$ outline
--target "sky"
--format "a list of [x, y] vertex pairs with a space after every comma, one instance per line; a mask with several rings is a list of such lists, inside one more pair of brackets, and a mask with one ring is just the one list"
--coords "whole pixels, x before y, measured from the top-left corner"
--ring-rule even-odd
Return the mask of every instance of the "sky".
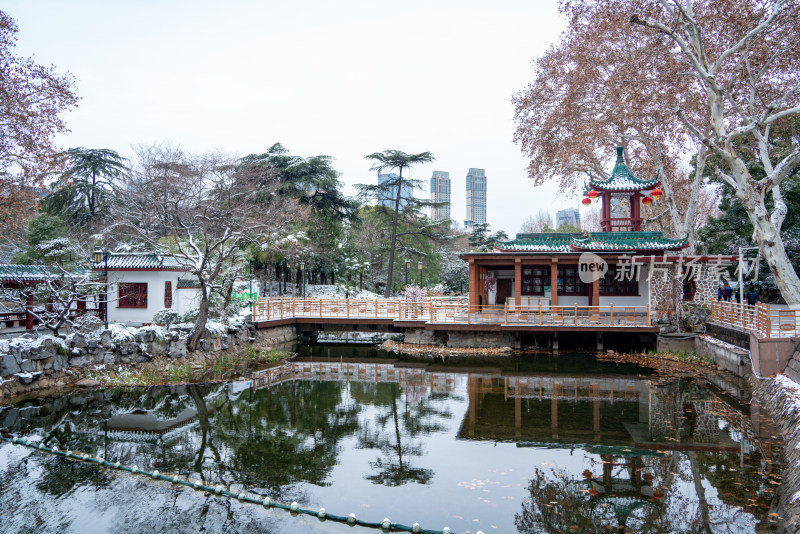
[[299, 156], [330, 155], [349, 196], [356, 194], [352, 184], [378, 182], [363, 155], [392, 148], [410, 153], [431, 151], [437, 161], [416, 167], [411, 175], [426, 182], [426, 189], [416, 194], [427, 199], [433, 170], [450, 172], [452, 195], [451, 217], [463, 225], [465, 214], [465, 177], [470, 166], [487, 170], [487, 221], [494, 231], [503, 230], [513, 237], [525, 219], [543, 208], [554, 216], [557, 209], [580, 206], [579, 196], [558, 196], [555, 182], [536, 189], [526, 173], [526, 160], [515, 143], [512, 96], [533, 80], [532, 60], [544, 53], [566, 27], [555, 0], [435, 1], [251, 1], [153, 0], [121, 1], [6, 0], [2, 9], [15, 19], [19, 28], [16, 53], [75, 75], [79, 107], [64, 115], [71, 132], [56, 139], [60, 147], [110, 148], [130, 158], [134, 145], [167, 142], [194, 154], [217, 149], [237, 156], [263, 152], [277, 141]]

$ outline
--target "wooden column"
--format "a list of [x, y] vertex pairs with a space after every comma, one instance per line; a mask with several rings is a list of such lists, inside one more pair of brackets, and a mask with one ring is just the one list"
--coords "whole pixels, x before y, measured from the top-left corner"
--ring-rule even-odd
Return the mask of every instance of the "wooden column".
[[593, 281], [591, 285], [591, 292], [592, 290], [590, 306], [598, 307], [594, 310], [592, 310], [591, 317], [594, 321], [599, 319], [599, 304], [600, 306], [599, 297], [599, 288], [600, 284], [599, 279]]
[[32, 330], [34, 325], [34, 317], [30, 312], [33, 306], [33, 294], [28, 292], [26, 303], [26, 322], [25, 326], [26, 330]]
[[551, 263], [551, 306], [558, 306], [557, 273], [557, 264], [558, 258], [552, 258]]
[[521, 289], [522, 291], [521, 276], [522, 271], [521, 264], [521, 258], [515, 258], [515, 274], [514, 295], [515, 309], [521, 306]]
[[479, 294], [479, 269], [473, 258], [469, 258], [469, 306], [475, 306], [478, 304]]

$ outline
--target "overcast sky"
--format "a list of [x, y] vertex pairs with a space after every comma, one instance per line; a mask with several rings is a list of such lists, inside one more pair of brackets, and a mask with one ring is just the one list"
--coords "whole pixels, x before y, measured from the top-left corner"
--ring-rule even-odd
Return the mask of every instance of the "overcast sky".
[[531, 60], [543, 53], [558, 37], [565, 24], [557, 11], [556, 1], [347, 1], [209, 1], [187, 0], [85, 1], [6, 0], [2, 9], [15, 18], [20, 29], [17, 55], [33, 56], [38, 63], [53, 64], [77, 77], [78, 109], [65, 116], [71, 133], [58, 139], [62, 147], [110, 148], [130, 157], [132, 145], [167, 141], [193, 153], [216, 148], [239, 156], [263, 151], [277, 141], [299, 156], [330, 154], [349, 195], [356, 194], [351, 184], [377, 181], [363, 155], [392, 148], [411, 153], [432, 151], [437, 161], [414, 169], [414, 177], [429, 181], [433, 170], [449, 171], [452, 183], [452, 217], [463, 224], [465, 213], [465, 176], [470, 166], [487, 170], [487, 218], [493, 229], [515, 234], [525, 218], [542, 208], [551, 212], [566, 207], [580, 207], [578, 196], [557, 199], [555, 186], [534, 188], [525, 171], [526, 161], [513, 141], [514, 125], [511, 97], [532, 79]]

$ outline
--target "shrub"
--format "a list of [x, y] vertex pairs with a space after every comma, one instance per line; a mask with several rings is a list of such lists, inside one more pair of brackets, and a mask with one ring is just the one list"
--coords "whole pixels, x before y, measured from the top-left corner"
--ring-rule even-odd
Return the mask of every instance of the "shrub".
[[181, 315], [178, 312], [171, 308], [165, 308], [160, 310], [153, 315], [153, 323], [160, 325], [165, 325], [167, 329], [172, 324], [177, 322], [181, 319]]

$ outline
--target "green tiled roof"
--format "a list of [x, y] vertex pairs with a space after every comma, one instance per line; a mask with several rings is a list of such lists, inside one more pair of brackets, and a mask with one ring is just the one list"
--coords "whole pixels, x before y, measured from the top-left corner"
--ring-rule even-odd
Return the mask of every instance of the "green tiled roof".
[[684, 248], [688, 245], [688, 236], [681, 239], [665, 238], [661, 232], [594, 232], [587, 235], [574, 238], [570, 246], [576, 251], [612, 251], [616, 252], [627, 251], [637, 251], [678, 250]]
[[495, 249], [502, 251], [541, 252], [571, 252], [570, 245], [572, 239], [579, 234], [565, 233], [533, 233], [531, 234], [518, 234], [516, 240], [497, 242], [495, 245]]
[[37, 281], [44, 280], [53, 276], [58, 276], [57, 270], [48, 266], [36, 265], [0, 264], [0, 280], [29, 281]]
[[623, 147], [617, 147], [617, 157], [616, 164], [609, 178], [605, 180], [596, 178], [590, 175], [590, 180], [589, 187], [599, 190], [618, 191], [634, 191], [650, 189], [656, 187], [660, 182], [658, 172], [653, 179], [647, 180], [641, 180], [636, 178], [624, 162]]
[[[182, 265], [176, 256], [167, 255], [128, 253], [118, 253], [112, 252], [108, 258], [108, 270], [127, 269], [169, 270], [188, 271], [189, 267]], [[104, 270], [104, 262], [93, 263], [93, 270]]]
[[600, 252], [626, 252], [680, 250], [688, 245], [688, 236], [681, 239], [665, 238], [661, 232], [596, 232], [587, 234], [557, 233], [518, 234], [517, 240], [497, 242], [494, 247], [496, 252], [545, 252], [556, 253], [589, 251]]

